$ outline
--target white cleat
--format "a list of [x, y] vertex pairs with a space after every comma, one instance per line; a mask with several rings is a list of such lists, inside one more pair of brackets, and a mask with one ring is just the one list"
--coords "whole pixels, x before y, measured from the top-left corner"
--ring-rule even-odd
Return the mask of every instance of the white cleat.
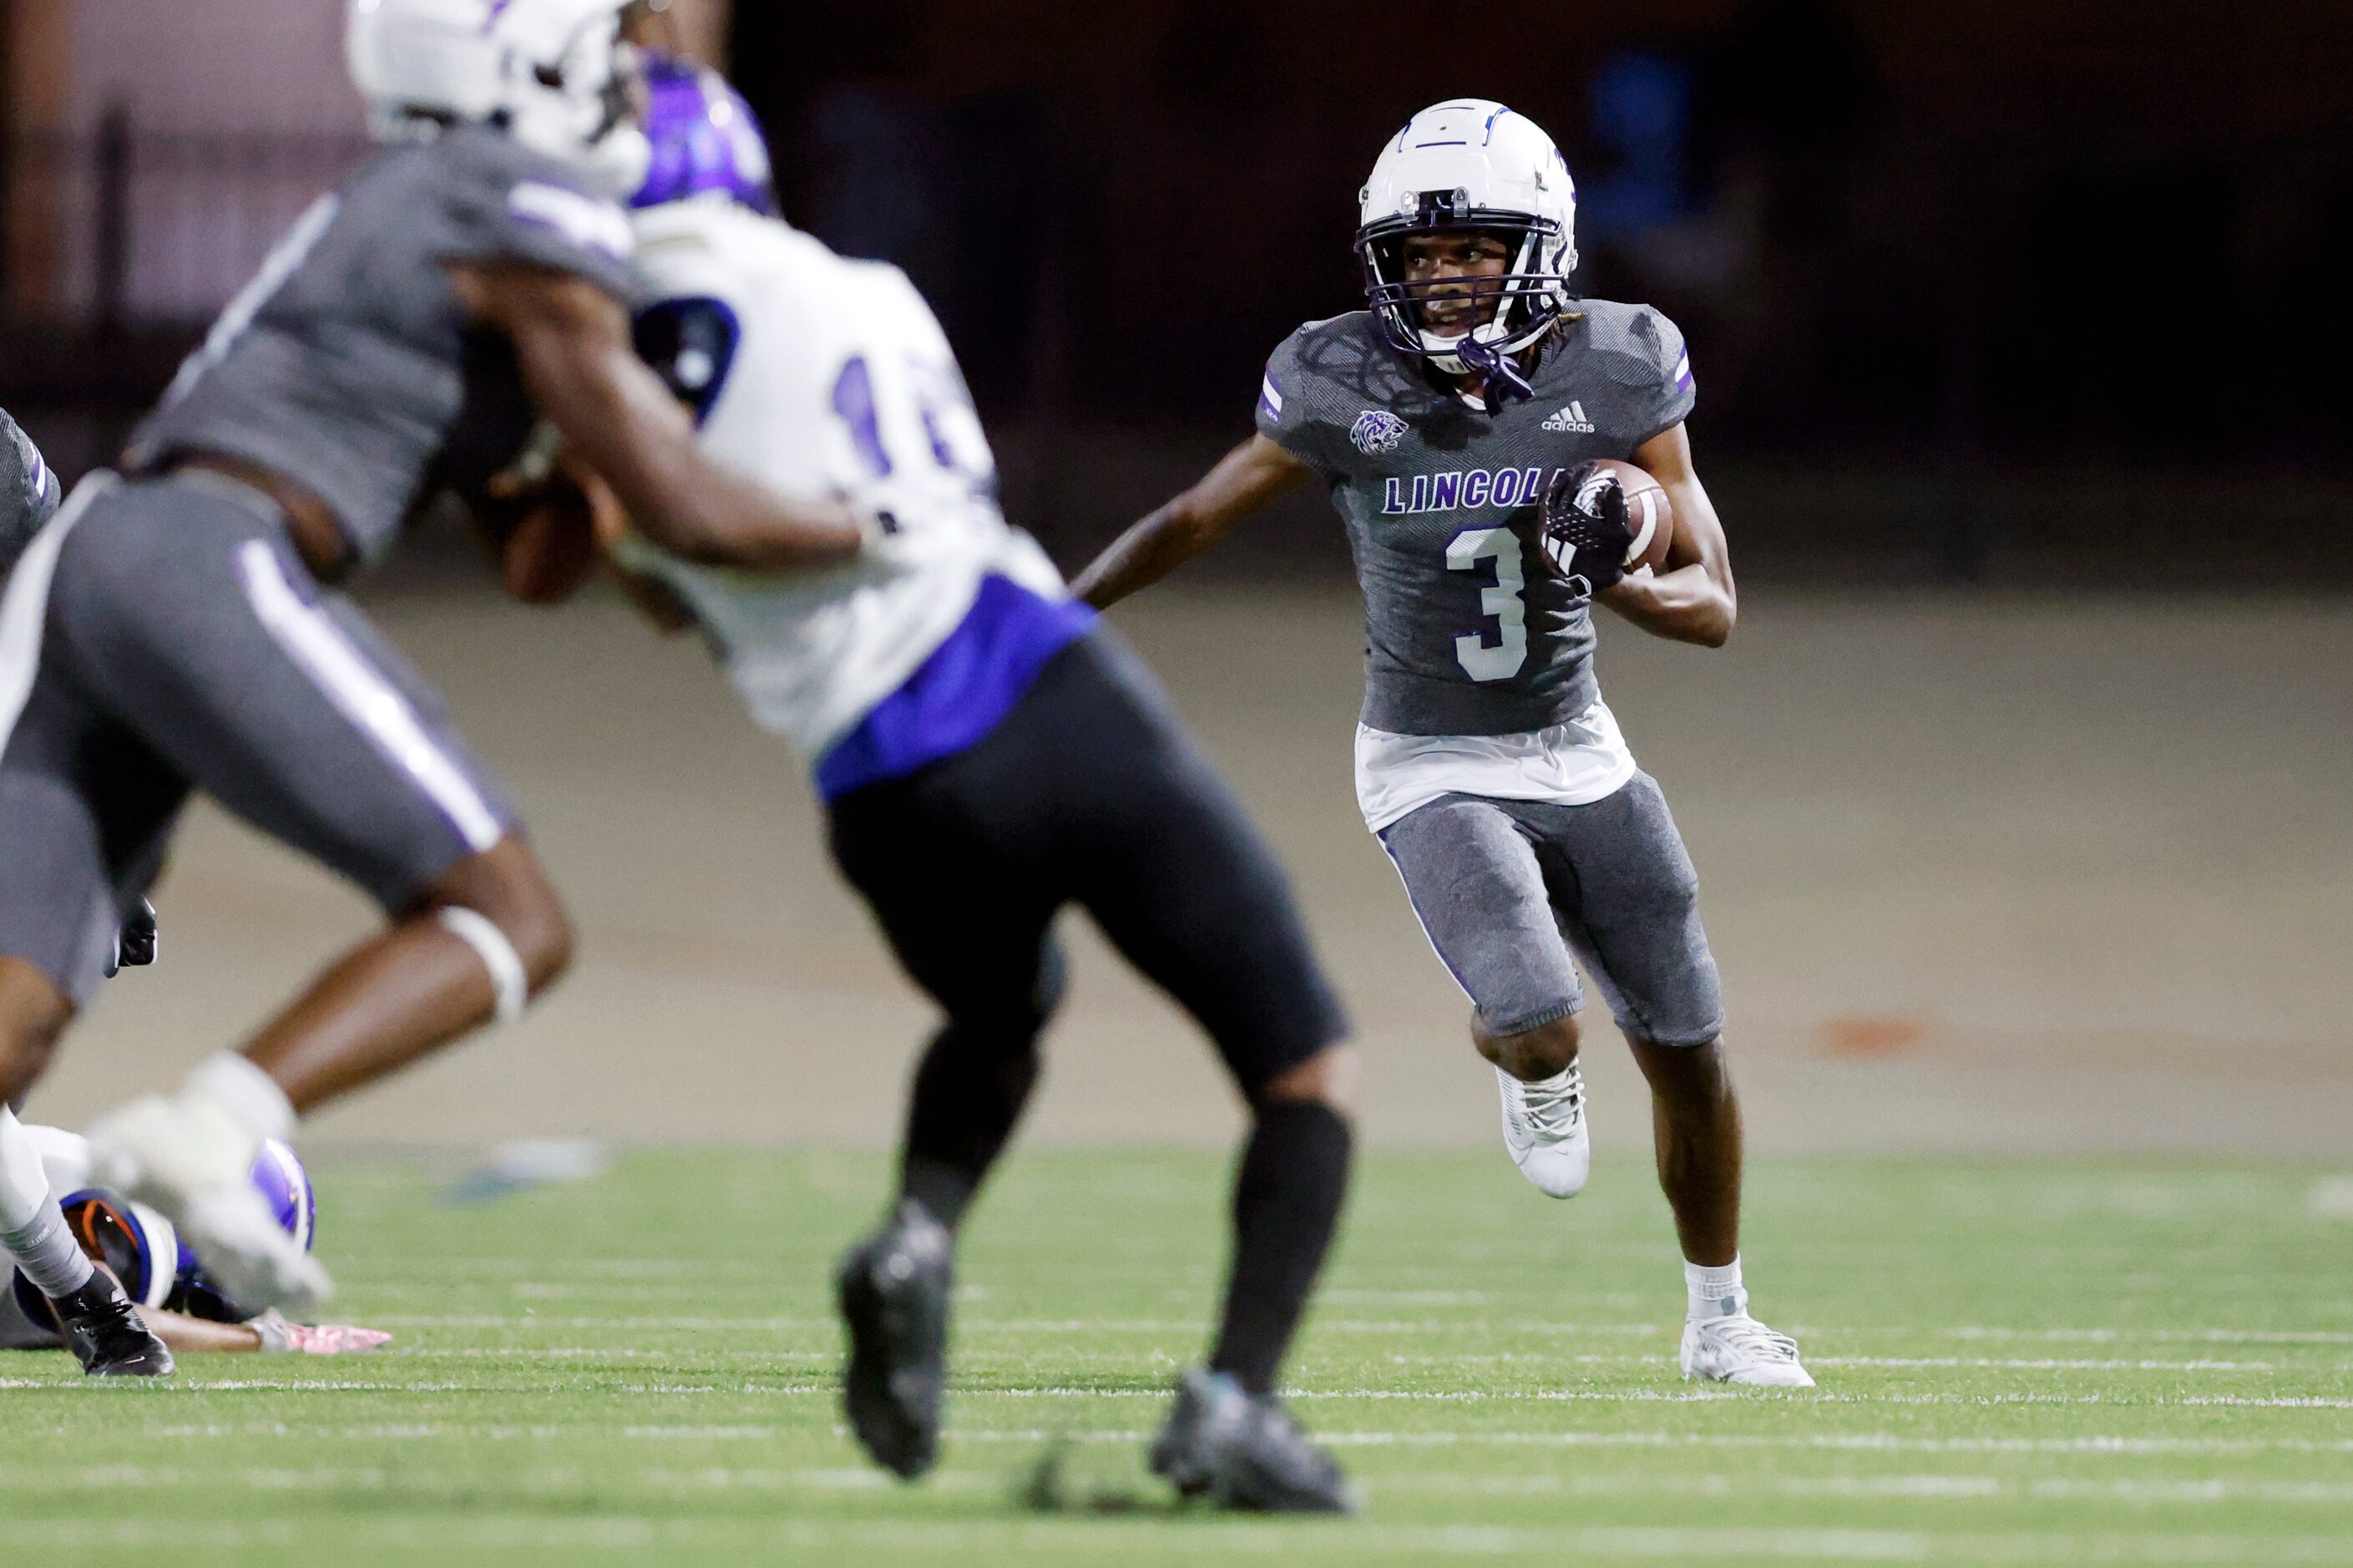
[[203, 1259], [205, 1269], [230, 1299], [249, 1312], [274, 1308], [296, 1317], [309, 1314], [332, 1295], [332, 1282], [323, 1268], [289, 1235], [248, 1177], [259, 1141], [216, 1103], [191, 1092], [171, 1099], [149, 1096], [122, 1106], [93, 1125], [89, 1135], [96, 1174], [103, 1184], [164, 1212]]
[[1736, 1315], [1686, 1321], [1680, 1349], [1680, 1365], [1685, 1377], [1750, 1386], [1812, 1389], [1816, 1383], [1801, 1363], [1797, 1342], [1742, 1312]]
[[1590, 1167], [1590, 1145], [1584, 1110], [1580, 1068], [1574, 1061], [1556, 1077], [1535, 1083], [1524, 1082], [1497, 1068], [1496, 1072], [1501, 1092], [1504, 1136], [1507, 1151], [1526, 1178], [1544, 1194], [1556, 1199], [1575, 1196], [1586, 1185]]

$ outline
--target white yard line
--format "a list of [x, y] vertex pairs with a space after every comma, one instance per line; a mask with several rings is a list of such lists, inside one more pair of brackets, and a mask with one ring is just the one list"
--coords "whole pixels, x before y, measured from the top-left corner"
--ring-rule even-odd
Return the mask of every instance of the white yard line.
[[[1417, 1431], [1317, 1427], [1316, 1439], [1335, 1447], [1605, 1448], [1833, 1451], [1879, 1453], [2117, 1457], [2249, 1457], [2265, 1454], [2353, 1455], [2353, 1439], [2279, 1436], [2186, 1437], [2089, 1435], [2067, 1437], [1935, 1437], [1892, 1432], [1816, 1434], [1749, 1434], [1651, 1431], [1514, 1430]], [[613, 1429], [600, 1417], [568, 1423], [483, 1423], [446, 1420], [311, 1426], [274, 1420], [196, 1423], [151, 1422], [125, 1432], [149, 1441], [235, 1438], [281, 1438], [294, 1442], [460, 1441], [543, 1442], [610, 1436]], [[954, 1441], [1007, 1446], [1066, 1441], [1090, 1446], [1145, 1443], [1155, 1435], [1148, 1428], [997, 1427], [956, 1424], [950, 1428]], [[618, 1432], [627, 1440], [668, 1443], [771, 1443], [807, 1434], [767, 1423], [632, 1424]], [[79, 1384], [34, 1385], [79, 1389]]]
[[1366, 1484], [1378, 1495], [1397, 1493], [1611, 1496], [1658, 1493], [1716, 1498], [1760, 1494], [1797, 1498], [1866, 1499], [1885, 1498], [1961, 1499], [2008, 1498], [2129, 1503], [2211, 1504], [2250, 1501], [2274, 1504], [2342, 1504], [2353, 1502], [2353, 1482], [2221, 1479], [2150, 1479], [2081, 1480], [1936, 1473], [1880, 1476], [1778, 1476], [1752, 1473], [1665, 1473], [1655, 1470], [1499, 1475], [1493, 1472], [1443, 1472], [1418, 1468], [1406, 1475], [1373, 1477]]
[[[2090, 1343], [2133, 1342], [2353, 1346], [2353, 1331], [2268, 1331], [2225, 1328], [2151, 1329], [1882, 1325], [1852, 1326], [1790, 1324], [1791, 1331], [1824, 1339], [1897, 1336]], [[545, 1315], [524, 1309], [507, 1314], [375, 1313], [370, 1322], [385, 1327], [612, 1329], [616, 1331], [779, 1331], [809, 1329], [835, 1331], [839, 1321], [830, 1316]], [[1316, 1331], [1355, 1333], [1460, 1332], [1470, 1327], [1494, 1333], [1541, 1333], [1550, 1337], [1673, 1337], [1682, 1326], [1674, 1321], [1596, 1323], [1528, 1319], [1432, 1321], [1318, 1318]], [[958, 1329], [965, 1333], [1199, 1333], [1202, 1319], [992, 1319], [965, 1317]], [[1329, 1292], [1323, 1300], [1378, 1298], [1404, 1304], [1430, 1304], [1445, 1292]], [[1853, 1364], [1943, 1364], [1938, 1359], [1855, 1358]]]
[[[2269, 1453], [2353, 1455], [2353, 1438], [2326, 1439], [2284, 1437], [2237, 1438], [2147, 1437], [2108, 1435], [2043, 1438], [2003, 1437], [1924, 1437], [1888, 1432], [1800, 1435], [1684, 1433], [1652, 1431], [1408, 1431], [1316, 1428], [1315, 1440], [1332, 1447], [1472, 1447], [1696, 1448], [1816, 1450], [1902, 1453], [1957, 1453], [2123, 1456], [2249, 1456]], [[956, 1442], [1017, 1444], [1064, 1440], [1086, 1444], [1141, 1443], [1155, 1435], [1145, 1429], [1057, 1431], [1041, 1428], [955, 1427]]]
[[[2258, 1361], [2065, 1358], [1915, 1357], [1809, 1354], [1805, 1358], [1809, 1366], [2011, 1370], [2286, 1373], [2353, 1373], [2353, 1362], [2299, 1363]], [[1638, 1366], [1672, 1361], [1663, 1350], [1656, 1354], [1534, 1352], [1396, 1354], [1385, 1358], [1390, 1365], [1431, 1367], [1506, 1365], [1555, 1365]]]
[[[620, 1552], [638, 1557], [756, 1544], [768, 1552], [891, 1551], [933, 1554], [991, 1552], [1104, 1562], [1147, 1541], [1152, 1551], [1210, 1561], [1251, 1558], [1620, 1557], [1686, 1562], [1741, 1557], [1802, 1562], [2137, 1563], [2353, 1563], [2353, 1542], [2340, 1536], [2059, 1532], [1951, 1533], [1908, 1530], [1625, 1527], [1545, 1528], [1470, 1525], [1303, 1528], [1224, 1521], [1196, 1521], [1180, 1529], [1153, 1528], [1143, 1521], [1071, 1519], [929, 1523], [860, 1521], [829, 1523], [761, 1519], [696, 1521], [620, 1514], [590, 1519], [491, 1518], [373, 1519], [353, 1523], [347, 1538], [353, 1547], [497, 1552]], [[288, 1544], [296, 1531], [285, 1523], [213, 1525], [176, 1521], [10, 1521], [11, 1542], [57, 1552], [109, 1548], [233, 1548]]]
[[1894, 1328], [1871, 1331], [1819, 1331], [1845, 1332], [1855, 1331], [1896, 1333], [1928, 1332], [1966, 1339], [2005, 1339], [2099, 1342], [2137, 1340], [2174, 1342], [2341, 1345], [2353, 1344], [2353, 1331], [2264, 1331], [2225, 1328], [2179, 1329], [2031, 1329], [1964, 1326], [1940, 1329], [1915, 1330]]
[[[1507, 1405], [1515, 1403], [1683, 1404], [1749, 1401], [1912, 1406], [2107, 1405], [2126, 1408], [2227, 1407], [2290, 1410], [2353, 1410], [2353, 1397], [2189, 1394], [2180, 1396], [2089, 1394], [1845, 1393], [1833, 1391], [1643, 1388], [1625, 1390], [1531, 1390], [1503, 1393], [1477, 1390], [1313, 1389], [1285, 1391], [1292, 1402], [1352, 1401]], [[186, 1391], [314, 1393], [496, 1393], [498, 1384], [382, 1382], [333, 1379], [191, 1379], [174, 1386]], [[680, 1395], [734, 1393], [765, 1398], [831, 1396], [835, 1387], [829, 1381], [736, 1385], [665, 1382], [617, 1385], [617, 1392]], [[957, 1394], [965, 1401], [1067, 1399], [1166, 1401], [1166, 1389], [1109, 1389], [1068, 1385], [963, 1389]], [[75, 1385], [43, 1380], [0, 1378], [0, 1389], [58, 1389]], [[533, 1352], [501, 1352], [528, 1359]], [[584, 1351], [582, 1357], [608, 1354]]]
[[2335, 1363], [2325, 1367], [2284, 1365], [2270, 1362], [2243, 1362], [2204, 1359], [2180, 1360], [2125, 1359], [1824, 1356], [1807, 1356], [1808, 1365], [1895, 1368], [1941, 1368], [2007, 1370], [2295, 1373], [2353, 1371], [2353, 1363]]

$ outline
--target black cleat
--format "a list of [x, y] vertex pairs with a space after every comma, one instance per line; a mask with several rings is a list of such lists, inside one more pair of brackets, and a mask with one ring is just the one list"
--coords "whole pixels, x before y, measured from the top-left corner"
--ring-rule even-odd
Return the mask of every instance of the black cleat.
[[151, 965], [155, 963], [159, 949], [159, 927], [153, 903], [142, 899], [137, 910], [118, 928], [104, 974], [109, 979], [115, 977], [122, 968]]
[[953, 1243], [949, 1234], [918, 1201], [903, 1198], [882, 1230], [849, 1251], [837, 1273], [838, 1301], [850, 1343], [843, 1386], [845, 1410], [858, 1439], [875, 1461], [905, 1480], [918, 1479], [935, 1464], [945, 1374], [946, 1335], [953, 1277]]
[[64, 1342], [90, 1377], [158, 1377], [172, 1374], [175, 1364], [170, 1350], [146, 1328], [113, 1275], [99, 1268], [83, 1289], [51, 1301]]
[[1280, 1513], [1354, 1513], [1356, 1501], [1333, 1458], [1307, 1439], [1276, 1397], [1250, 1395], [1231, 1376], [1194, 1367], [1180, 1378], [1176, 1405], [1150, 1453], [1150, 1467], [1188, 1498], [1205, 1496], [1219, 1508], [1240, 1511]]
[[157, 916], [152, 902], [142, 899], [138, 907], [121, 927], [118, 938], [119, 966], [123, 967], [150, 966], [157, 962], [160, 940]]

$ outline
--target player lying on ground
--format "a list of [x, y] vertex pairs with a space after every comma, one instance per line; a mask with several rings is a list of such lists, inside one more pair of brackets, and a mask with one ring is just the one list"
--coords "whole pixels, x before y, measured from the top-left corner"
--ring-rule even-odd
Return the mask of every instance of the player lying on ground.
[[[1637, 767], [1592, 672], [1593, 599], [1655, 635], [1715, 647], [1729, 637], [1737, 606], [1724, 532], [1693, 466], [1683, 422], [1694, 400], [1689, 363], [1676, 328], [1650, 308], [1570, 298], [1575, 194], [1565, 162], [1541, 129], [1497, 103], [1464, 99], [1422, 110], [1388, 143], [1362, 192], [1356, 243], [1373, 308], [1304, 325], [1273, 353], [1257, 409], [1258, 431], [1193, 488], [1131, 528], [1074, 581], [1073, 592], [1101, 609], [1162, 578], [1286, 490], [1320, 479], [1345, 521], [1366, 607], [1366, 693], [1356, 745], [1357, 796], [1438, 954], [1473, 1003], [1472, 1042], [1498, 1073], [1507, 1149], [1532, 1183], [1556, 1198], [1580, 1190], [1588, 1167], [1573, 952], [1605, 997], [1651, 1085], [1659, 1168], [1686, 1259], [1688, 1316], [1679, 1362], [1688, 1376], [1810, 1387], [1794, 1343], [1748, 1316], [1737, 1247], [1742, 1148], [1739, 1111], [1722, 1056], [1719, 976], [1696, 910], [1697, 878], [1657, 784]], [[1584, 484], [1587, 462], [1630, 458], [1663, 485], [1676, 526], [1663, 571], [1627, 575], [1623, 498]], [[1583, 489], [1613, 515], [1580, 518], [1587, 548], [1536, 547], [1539, 506], [1555, 488], [1568, 512]]]
[[[120, 474], [92, 475], [24, 550], [0, 599], [0, 1105], [22, 1100], [100, 973], [121, 917], [152, 880], [182, 803], [195, 789], [367, 889], [389, 924], [336, 961], [237, 1052], [209, 1059], [176, 1096], [136, 1101], [90, 1129], [104, 1184], [166, 1212], [241, 1302], [297, 1308], [325, 1294], [325, 1273], [274, 1224], [244, 1179], [256, 1150], [302, 1114], [523, 1005], [567, 965], [570, 930], [508, 800], [458, 735], [437, 695], [330, 584], [384, 557], [414, 508], [439, 488], [470, 492], [511, 463], [543, 415], [628, 504], [646, 535], [684, 560], [771, 568], [854, 558], [861, 533], [847, 510], [825, 502], [786, 503], [702, 458], [689, 417], [632, 353], [627, 309], [638, 296], [630, 224], [614, 197], [635, 188], [647, 166], [617, 0], [354, 0], [350, 58], [385, 150], [301, 218], [134, 437]], [[55, 1300], [77, 1299], [94, 1279], [12, 1117], [0, 1112], [0, 1227], [24, 1271]], [[94, 1372], [156, 1373], [170, 1362], [116, 1292], [104, 1304]]]
[[1026, 1105], [1040, 1068], [1037, 1039], [1061, 998], [1064, 963], [1050, 928], [1064, 905], [1082, 906], [1131, 963], [1182, 1002], [1214, 1040], [1252, 1113], [1233, 1194], [1234, 1252], [1222, 1322], [1207, 1366], [1186, 1372], [1151, 1463], [1181, 1489], [1235, 1508], [1324, 1511], [1349, 1503], [1337, 1467], [1303, 1436], [1275, 1395], [1276, 1376], [1336, 1226], [1349, 1172], [1345, 1025], [1313, 956], [1282, 876], [1230, 795], [1200, 761], [1156, 684], [1068, 593], [1045, 554], [997, 508], [993, 457], [944, 334], [922, 298], [896, 268], [841, 258], [772, 216], [757, 130], [724, 83], [684, 70], [658, 82], [649, 118], [657, 174], [639, 198], [640, 259], [659, 297], [639, 320], [640, 344], [702, 419], [707, 450], [789, 496], [846, 495], [883, 520], [884, 535], [855, 564], [769, 579], [704, 570], [629, 535], [614, 539], [617, 557], [701, 624], [755, 720], [812, 756], [837, 864], [866, 900], [902, 964], [945, 1012], [912, 1085], [898, 1199], [881, 1228], [848, 1253], [837, 1280], [850, 1345], [844, 1397], [855, 1433], [879, 1463], [912, 1479], [935, 1462], [944, 1389], [955, 1233]]
[[[86, 1140], [59, 1129], [33, 1125], [23, 1129], [41, 1156], [50, 1189], [65, 1194], [60, 1204], [78, 1245], [135, 1301], [140, 1318], [175, 1354], [215, 1352], [344, 1353], [372, 1350], [390, 1342], [390, 1334], [347, 1326], [295, 1324], [275, 1310], [251, 1312], [234, 1302], [205, 1271], [200, 1258], [161, 1212], [92, 1186], [92, 1157]], [[273, 1139], [264, 1143], [249, 1175], [253, 1185], [290, 1238], [308, 1252], [316, 1235], [316, 1200], [308, 1173], [290, 1145]], [[52, 1304], [20, 1270], [0, 1288], [0, 1350], [54, 1350], [63, 1345]]]

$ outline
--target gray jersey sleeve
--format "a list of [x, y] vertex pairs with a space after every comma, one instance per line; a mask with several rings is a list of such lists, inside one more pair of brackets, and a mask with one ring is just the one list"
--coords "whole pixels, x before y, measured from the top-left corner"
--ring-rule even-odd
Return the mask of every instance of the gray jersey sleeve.
[[1317, 415], [1325, 399], [1308, 395], [1310, 377], [1305, 362], [1309, 336], [1317, 322], [1303, 326], [1278, 346], [1267, 363], [1255, 411], [1258, 431], [1313, 469], [1329, 483], [1340, 478], [1344, 464], [1333, 449], [1334, 430]]
[[30, 439], [5, 411], [0, 411], [0, 576], [5, 576], [38, 531], [57, 510], [61, 501], [60, 483]]
[[447, 232], [435, 250], [441, 261], [513, 261], [580, 276], [628, 304], [635, 304], [644, 290], [633, 264], [636, 235], [625, 211], [614, 201], [594, 191], [576, 173], [504, 137], [475, 137], [459, 143], [463, 157], [453, 161], [459, 175], [447, 192]]
[[1627, 388], [1629, 413], [1633, 421], [1632, 447], [1638, 447], [1686, 419], [1694, 404], [1695, 388], [1683, 335], [1671, 320], [1648, 306], [1592, 316], [1595, 349], [1606, 356], [1609, 378]]

